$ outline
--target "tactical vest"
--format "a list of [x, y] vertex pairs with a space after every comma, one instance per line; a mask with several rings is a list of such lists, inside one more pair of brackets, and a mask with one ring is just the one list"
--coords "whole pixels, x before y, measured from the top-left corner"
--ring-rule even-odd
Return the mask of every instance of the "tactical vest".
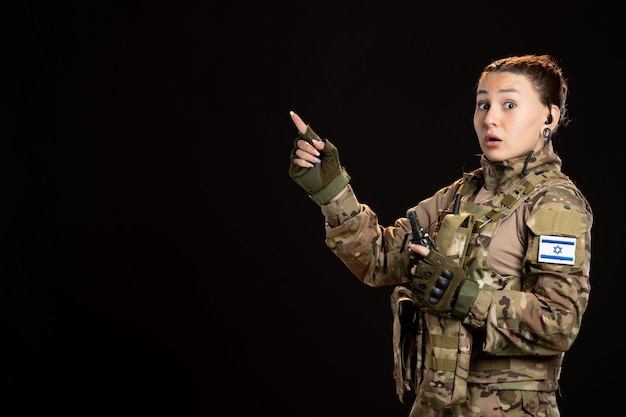
[[[419, 386], [421, 399], [427, 402], [436, 410], [465, 402], [467, 382], [489, 384], [494, 389], [507, 389], [545, 391], [557, 390], [563, 354], [550, 357], [539, 356], [519, 357], [477, 357], [472, 355], [472, 332], [461, 322], [448, 315], [436, 314], [423, 310], [414, 312], [413, 333], [402, 329], [402, 314], [406, 313], [413, 299], [409, 288], [397, 286], [392, 296], [392, 309], [394, 313], [394, 327], [393, 332], [396, 391], [402, 401], [403, 393]], [[462, 196], [475, 192], [483, 185], [470, 174], [466, 174], [459, 189], [457, 200], [447, 209], [440, 212], [438, 224], [433, 235], [440, 252], [445, 254], [465, 269], [467, 278], [480, 286], [489, 285], [497, 289], [521, 290], [521, 280], [517, 277], [503, 277], [493, 273], [487, 265], [488, 246], [502, 221], [507, 218], [523, 203], [534, 199], [554, 185], [571, 182], [567, 176], [559, 171], [548, 171], [530, 175], [489, 201], [479, 204], [461, 200]], [[462, 302], [463, 294], [459, 294], [457, 303]]]

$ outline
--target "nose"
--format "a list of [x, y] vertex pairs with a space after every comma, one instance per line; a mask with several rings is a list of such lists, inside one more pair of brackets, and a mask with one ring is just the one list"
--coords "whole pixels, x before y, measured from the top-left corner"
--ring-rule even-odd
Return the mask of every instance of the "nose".
[[486, 126], [493, 126], [497, 124], [498, 118], [497, 110], [494, 110], [494, 108], [489, 108], [485, 114], [484, 117], [483, 121]]

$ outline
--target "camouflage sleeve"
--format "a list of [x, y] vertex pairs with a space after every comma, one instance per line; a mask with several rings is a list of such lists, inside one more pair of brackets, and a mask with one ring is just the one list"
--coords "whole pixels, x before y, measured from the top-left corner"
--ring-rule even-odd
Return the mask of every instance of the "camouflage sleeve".
[[[321, 207], [326, 219], [326, 244], [360, 281], [369, 286], [375, 287], [410, 282], [408, 274], [409, 257], [404, 244], [411, 233], [410, 223], [406, 217], [398, 218], [392, 226], [383, 226], [378, 223], [378, 216], [368, 205], [359, 203], [354, 194], [352, 187], [348, 184], [348, 190], [344, 196], [332, 203]], [[446, 191], [444, 187], [433, 196], [420, 202], [416, 207], [420, 220], [425, 226], [436, 221], [439, 207], [452, 199]]]
[[592, 210], [583, 195], [573, 186], [556, 186], [549, 189], [532, 207], [526, 220], [528, 245], [525, 256], [525, 269], [520, 290], [501, 290], [483, 289], [479, 295], [468, 319], [482, 319], [486, 334], [484, 350], [494, 355], [550, 355], [568, 351], [579, 332], [583, 315], [587, 307], [590, 293], [591, 231], [593, 220]]

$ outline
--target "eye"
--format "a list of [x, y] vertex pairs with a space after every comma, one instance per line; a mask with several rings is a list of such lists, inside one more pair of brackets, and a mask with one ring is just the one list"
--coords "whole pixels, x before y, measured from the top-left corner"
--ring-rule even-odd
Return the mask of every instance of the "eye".
[[477, 108], [480, 110], [488, 110], [489, 108], [489, 104], [485, 102], [481, 102], [477, 103]]
[[512, 102], [506, 102], [504, 105], [505, 108], [507, 109], [511, 109], [516, 107], [516, 104]]

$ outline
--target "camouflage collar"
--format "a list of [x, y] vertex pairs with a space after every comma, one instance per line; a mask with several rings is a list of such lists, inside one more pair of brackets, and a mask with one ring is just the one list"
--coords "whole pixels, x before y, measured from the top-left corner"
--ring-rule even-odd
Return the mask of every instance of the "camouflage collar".
[[497, 188], [496, 192], [501, 193], [514, 183], [519, 181], [526, 176], [524, 173], [524, 167], [527, 174], [545, 170], [555, 171], [561, 171], [562, 161], [559, 156], [555, 153], [551, 141], [546, 146], [536, 153], [500, 162], [493, 162], [488, 160], [483, 154], [481, 157], [481, 164], [486, 188], [492, 190]]

